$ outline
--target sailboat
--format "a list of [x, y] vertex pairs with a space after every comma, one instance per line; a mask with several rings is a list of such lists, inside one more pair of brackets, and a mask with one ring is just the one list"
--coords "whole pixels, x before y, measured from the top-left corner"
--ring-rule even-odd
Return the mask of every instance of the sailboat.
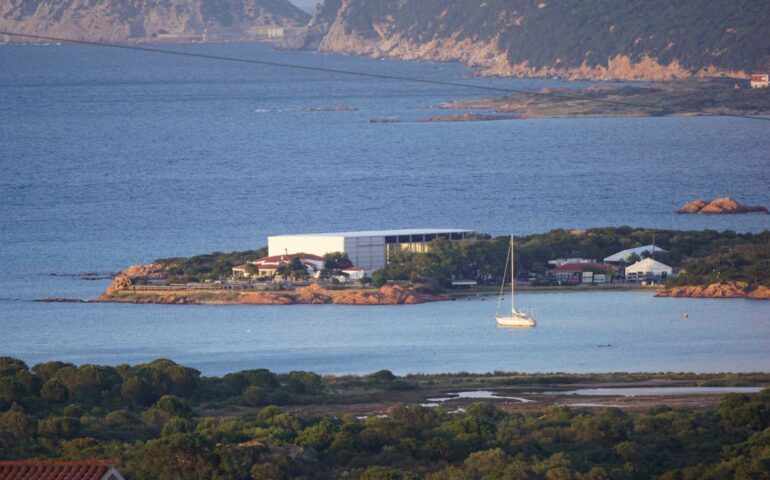
[[[495, 316], [496, 321], [499, 326], [512, 327], [535, 327], [536, 325], [534, 318], [527, 314], [516, 310], [514, 302], [515, 275], [514, 262], [514, 236], [511, 234], [510, 244], [510, 248], [506, 262], [506, 266], [503, 277], [500, 294], [497, 306], [497, 313]], [[507, 274], [509, 262], [510, 259], [511, 277], [511, 311], [510, 315], [500, 315], [500, 308], [503, 298], [503, 292], [505, 285], [505, 278]]]

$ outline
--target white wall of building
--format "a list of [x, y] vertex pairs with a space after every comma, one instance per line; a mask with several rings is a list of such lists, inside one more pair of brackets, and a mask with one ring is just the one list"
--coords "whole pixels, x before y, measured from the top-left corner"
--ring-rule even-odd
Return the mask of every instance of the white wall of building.
[[268, 236], [268, 256], [297, 253], [307, 253], [322, 256], [328, 253], [345, 251], [345, 238], [341, 236], [312, 236], [289, 235], [285, 236]]
[[268, 256], [298, 253], [307, 253], [322, 256], [328, 253], [337, 252], [347, 253], [349, 258], [353, 264], [369, 272], [386, 267], [387, 262], [386, 251], [386, 237], [402, 237], [419, 236], [419, 242], [423, 242], [423, 235], [445, 235], [448, 239], [450, 234], [473, 234], [475, 239], [475, 232], [464, 230], [434, 229], [411, 229], [407, 230], [384, 230], [360, 232], [339, 232], [323, 234], [268, 236]]

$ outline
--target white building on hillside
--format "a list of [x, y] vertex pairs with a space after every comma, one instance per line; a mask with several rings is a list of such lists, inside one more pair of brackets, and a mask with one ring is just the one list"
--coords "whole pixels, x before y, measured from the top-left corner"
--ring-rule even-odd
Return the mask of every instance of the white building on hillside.
[[626, 280], [635, 280], [646, 277], [664, 278], [670, 276], [674, 270], [671, 267], [651, 258], [647, 258], [630, 265], [625, 270]]
[[604, 262], [627, 262], [634, 254], [642, 258], [642, 253], [653, 253], [653, 248], [655, 253], [660, 252], [664, 253], [667, 251], [657, 246], [649, 245], [639, 247], [623, 250], [608, 257], [604, 258]]
[[406, 230], [398, 230], [343, 232], [268, 236], [268, 255], [273, 256], [303, 252], [322, 256], [328, 253], [339, 252], [346, 253], [353, 264], [369, 272], [385, 267], [390, 257], [399, 251], [424, 252], [428, 251], [430, 242], [436, 239], [445, 239], [449, 241], [471, 240], [476, 238], [476, 232], [457, 229], [410, 229]]

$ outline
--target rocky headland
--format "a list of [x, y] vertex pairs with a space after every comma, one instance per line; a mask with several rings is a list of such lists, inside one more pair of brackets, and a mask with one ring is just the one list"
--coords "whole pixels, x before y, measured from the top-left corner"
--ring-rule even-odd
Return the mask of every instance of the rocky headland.
[[[382, 305], [415, 304], [452, 299], [446, 295], [437, 295], [415, 288], [396, 285], [385, 285], [379, 288], [351, 287], [328, 289], [318, 284], [274, 290], [244, 290], [197, 288], [188, 284], [175, 289], [173, 285], [147, 289], [141, 286], [149, 280], [160, 280], [165, 278], [167, 274], [166, 267], [160, 263], [151, 263], [146, 265], [134, 265], [127, 268], [114, 277], [113, 281], [101, 296], [89, 301], [100, 302], [167, 304], [230, 304], [263, 305], [322, 304], [357, 305]], [[41, 299], [41, 301], [70, 301], [71, 299], [56, 299]]]
[[684, 205], [684, 206], [675, 212], [679, 214], [727, 214], [768, 213], [768, 208], [760, 205], [743, 205], [729, 197], [723, 197], [708, 202], [701, 199], [697, 199]]
[[753, 299], [770, 300], [770, 288], [761, 285], [757, 286], [751, 286], [746, 282], [734, 281], [700, 286], [682, 286], [665, 288], [656, 294], [657, 297], [681, 297], [704, 298], [746, 298]]
[[[288, 0], [232, 0], [224, 2], [201, 0], [165, 0], [161, 2], [149, 0], [104, 0], [93, 2], [81, 0], [39, 0], [17, 1], [0, 1], [0, 30], [32, 35], [39, 35], [87, 41], [110, 42], [174, 41], [181, 42], [199, 41], [204, 39], [233, 41], [254, 38], [257, 34], [255, 28], [271, 26], [292, 27], [304, 27], [310, 18], [308, 14], [296, 7]], [[36, 42], [28, 38], [9, 36], [5, 41]]]
[[291, 46], [330, 52], [410, 60], [457, 61], [472, 67], [481, 75], [608, 80], [665, 80], [722, 75], [745, 78], [748, 72], [765, 67], [770, 56], [767, 47], [770, 42], [762, 30], [770, 21], [770, 9], [752, 0], [698, 4], [674, 4], [663, 0], [620, 2], [590, 0], [579, 3], [515, 0], [327, 0], [318, 9], [302, 42], [293, 41]]

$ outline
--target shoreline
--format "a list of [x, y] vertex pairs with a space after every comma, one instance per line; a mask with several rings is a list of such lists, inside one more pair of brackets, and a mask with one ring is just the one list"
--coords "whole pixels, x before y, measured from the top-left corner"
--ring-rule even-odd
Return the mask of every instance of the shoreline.
[[[45, 297], [32, 301], [44, 303], [105, 303], [220, 306], [227, 305], [339, 305], [362, 306], [406, 305], [476, 299], [484, 300], [499, 295], [499, 288], [490, 286], [470, 290], [450, 291], [439, 295], [423, 293], [413, 288], [407, 288], [394, 285], [381, 288], [326, 290], [316, 285], [283, 291], [231, 290], [175, 290], [161, 291], [125, 290], [115, 291], [90, 299], [62, 297]], [[704, 286], [687, 286], [667, 287], [663, 285], [610, 284], [604, 285], [536, 286], [517, 285], [517, 291], [523, 293], [549, 294], [558, 293], [587, 293], [636, 291], [653, 293], [658, 298], [733, 299], [770, 300], [770, 288], [760, 286], [752, 289], [740, 282], [728, 282], [724, 284], [715, 284]]]

